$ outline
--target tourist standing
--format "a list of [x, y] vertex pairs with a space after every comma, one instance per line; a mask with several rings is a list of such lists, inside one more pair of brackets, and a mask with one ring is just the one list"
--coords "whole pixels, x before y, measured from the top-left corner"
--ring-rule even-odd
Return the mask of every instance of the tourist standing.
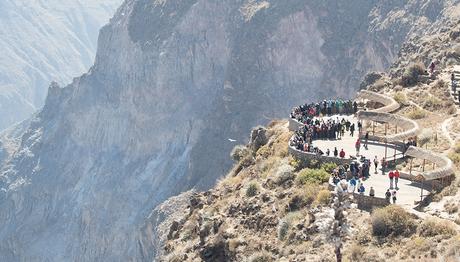
[[343, 149], [341, 149], [340, 154], [339, 153], [340, 158], [344, 158], [345, 157], [345, 153]]
[[393, 189], [394, 172], [392, 171], [390, 171], [388, 175], [390, 180], [390, 189]]
[[355, 143], [356, 155], [356, 156], [360, 156], [359, 155], [361, 144], [360, 139], [358, 138]]
[[392, 196], [393, 204], [396, 204], [397, 197], [396, 196], [396, 191], [395, 189], [392, 193]]
[[398, 170], [395, 170], [394, 175], [395, 185], [395, 189], [398, 190], [399, 190], [398, 183], [398, 179], [399, 181], [400, 174]]
[[378, 166], [378, 164], [379, 162], [377, 156], [375, 156], [374, 161], [375, 170], [375, 174], [379, 173], [377, 172]]
[[365, 188], [363, 183], [362, 182], [359, 188], [358, 192], [363, 195], [365, 192]]
[[369, 136], [369, 132], [366, 132], [365, 137], [365, 142], [364, 146], [367, 151], [368, 148], [368, 142]]
[[336, 147], [334, 147], [334, 153], [333, 151], [334, 157], [338, 157], [338, 151]]
[[385, 198], [388, 203], [390, 203], [391, 195], [391, 193], [389, 189], [388, 188], [385, 194]]
[[451, 75], [451, 87], [453, 92], [455, 93], [456, 89], [455, 79], [455, 75], [453, 72]]
[[353, 138], [354, 134], [355, 128], [354, 122], [352, 125], [351, 123], [350, 130], [350, 134]]
[[371, 187], [369, 192], [369, 196], [374, 197], [375, 195], [375, 191], [373, 187]]
[[330, 156], [330, 151], [329, 147], [326, 151], [326, 155], [329, 156]]

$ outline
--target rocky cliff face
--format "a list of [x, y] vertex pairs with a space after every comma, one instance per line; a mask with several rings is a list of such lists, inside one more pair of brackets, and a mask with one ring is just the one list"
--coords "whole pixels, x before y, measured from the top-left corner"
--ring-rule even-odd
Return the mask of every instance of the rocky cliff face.
[[[152, 209], [168, 197], [193, 187], [200, 189], [211, 187], [231, 164], [227, 156], [234, 145], [229, 139], [243, 142], [250, 127], [277, 117], [284, 117], [292, 105], [338, 95], [352, 97], [361, 77], [366, 71], [388, 67], [402, 42], [412, 30], [413, 22], [428, 19], [422, 9], [413, 7], [423, 3], [429, 4], [435, 1], [379, 1], [355, 0], [342, 4], [332, 1], [273, 0], [269, 1], [152, 0], [126, 0], [109, 25], [101, 30], [96, 62], [89, 72], [62, 88], [55, 84], [51, 85], [44, 108], [30, 123], [29, 128], [23, 134], [17, 150], [6, 154], [0, 181], [0, 254], [8, 260], [99, 261], [152, 260], [154, 252], [146, 252], [154, 242], [147, 239], [156, 234], [148, 218]], [[399, 19], [387, 20], [391, 12], [399, 14], [403, 9], [412, 18], [411, 22]], [[430, 17], [436, 20], [443, 8], [430, 9]], [[390, 38], [397, 31], [398, 37]]]
[[97, 45], [98, 30], [108, 22], [110, 17], [123, 0], [106, 0], [102, 1], [84, 0], [70, 0], [66, 1], [50, 0], [45, 1], [31, 0], [3, 0], [0, 4], [0, 48], [3, 52], [0, 56], [0, 131], [17, 122], [25, 120], [42, 107], [46, 97], [47, 87], [51, 81], [57, 81], [61, 83], [67, 83], [87, 70], [93, 64]]

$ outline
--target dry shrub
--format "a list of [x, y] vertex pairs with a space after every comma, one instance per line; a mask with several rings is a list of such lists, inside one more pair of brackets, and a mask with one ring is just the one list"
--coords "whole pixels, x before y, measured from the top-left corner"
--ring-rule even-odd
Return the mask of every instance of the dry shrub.
[[251, 182], [246, 189], [246, 196], [248, 197], [252, 197], [256, 195], [257, 195], [257, 194], [259, 190], [259, 185], [255, 182]]
[[458, 212], [459, 208], [459, 204], [455, 201], [450, 201], [452, 202], [448, 202], [444, 204], [444, 208], [449, 214], [453, 214]]
[[454, 227], [451, 222], [439, 219], [431, 218], [427, 219], [425, 219], [418, 227], [417, 231], [420, 236], [427, 237], [442, 236], [446, 238], [449, 238], [453, 236], [457, 233]]
[[423, 63], [416, 63], [409, 65], [409, 66], [405, 71], [401, 79], [401, 85], [405, 87], [411, 86], [415, 85], [418, 81], [419, 80], [419, 76], [425, 74], [426, 70], [426, 69]]
[[317, 205], [328, 205], [330, 202], [332, 198], [331, 192], [329, 190], [325, 189], [319, 191], [314, 202]]
[[448, 107], [447, 112], [449, 115], [453, 115], [453, 114], [457, 113], [457, 107], [454, 105], [452, 105]]
[[277, 156], [282, 157], [286, 157], [288, 154], [288, 146], [289, 140], [291, 137], [291, 133], [289, 132], [284, 132], [280, 134], [279, 134], [274, 141], [272, 147], [272, 152]]
[[273, 259], [271, 255], [267, 252], [265, 251], [261, 251], [263, 252], [259, 252], [255, 253], [249, 257], [247, 261], [250, 262], [269, 262], [273, 261]]
[[365, 253], [365, 251], [363, 247], [357, 244], [352, 244], [349, 250], [349, 257], [350, 261], [362, 261], [362, 259]]
[[453, 238], [446, 244], [447, 248], [447, 250], [445, 254], [446, 261], [457, 261], [460, 256], [460, 236], [456, 236], [458, 237]]
[[408, 117], [414, 120], [421, 119], [425, 118], [427, 115], [425, 111], [417, 107], [416, 107], [407, 113], [407, 115]]
[[408, 250], [411, 257], [413, 259], [420, 257], [422, 257], [422, 254], [428, 252], [432, 248], [433, 244], [432, 242], [424, 238], [420, 237], [416, 237], [412, 239], [406, 244], [406, 249]]
[[408, 101], [406, 94], [403, 92], [396, 92], [393, 96], [393, 97], [397, 103], [398, 102], [400, 105], [404, 105], [405, 106], [409, 104]]
[[243, 145], [236, 145], [232, 150], [230, 154], [231, 158], [235, 161], [240, 161], [244, 158], [251, 154], [250, 150], [245, 146]]
[[269, 146], [267, 145], [263, 145], [265, 146], [260, 147], [256, 153], [256, 156], [259, 158], [266, 158], [264, 159], [268, 158], [271, 154], [272, 156], [272, 152]]
[[443, 101], [440, 99], [434, 96], [431, 96], [431, 95], [424, 101], [423, 106], [424, 109], [433, 110], [437, 110], [443, 107]]
[[282, 185], [294, 179], [295, 177], [294, 172], [293, 174], [294, 169], [293, 167], [287, 164], [282, 164], [284, 165], [279, 166], [275, 174], [275, 183], [278, 185]]
[[412, 216], [399, 206], [393, 205], [388, 206], [374, 210], [371, 215], [372, 231], [373, 235], [382, 237], [404, 235], [402, 236], [406, 236], [410, 235], [415, 232], [416, 227], [416, 223]]

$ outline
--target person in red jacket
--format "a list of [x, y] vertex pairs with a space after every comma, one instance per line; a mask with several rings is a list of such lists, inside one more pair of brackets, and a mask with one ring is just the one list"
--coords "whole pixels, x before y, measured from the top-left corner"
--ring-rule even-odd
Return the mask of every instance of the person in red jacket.
[[392, 171], [390, 171], [388, 175], [390, 180], [390, 189], [393, 189], [394, 172]]
[[356, 155], [357, 156], [359, 156], [360, 149], [361, 145], [360, 138], [358, 138], [355, 143]]
[[400, 175], [399, 171], [397, 170], [395, 170], [394, 173], [394, 182], [395, 188], [396, 190], [400, 189], [398, 187], [398, 182]]
[[339, 154], [340, 158], [344, 158], [345, 157], [345, 153], [343, 149], [342, 148]]

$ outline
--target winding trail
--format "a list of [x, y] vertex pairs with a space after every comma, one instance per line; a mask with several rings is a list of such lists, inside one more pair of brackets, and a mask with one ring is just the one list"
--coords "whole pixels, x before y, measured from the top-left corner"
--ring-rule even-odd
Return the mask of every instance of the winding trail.
[[[396, 108], [394, 99], [388, 97], [384, 100], [381, 96], [387, 96], [381, 94], [366, 90], [365, 92], [361, 91], [358, 96], [359, 98], [363, 98], [384, 104], [384, 107], [373, 110], [365, 111], [358, 111], [358, 118], [362, 120], [368, 120], [389, 123], [403, 128], [405, 131], [395, 134], [378, 137], [385, 142], [399, 142], [412, 137], [416, 137], [420, 134], [421, 130], [419, 126], [415, 121], [402, 116], [389, 113], [386, 113], [391, 109]], [[423, 172], [415, 178], [419, 181], [426, 181], [433, 180], [449, 176], [454, 173], [452, 161], [444, 155], [439, 154], [435, 152], [412, 146], [408, 148], [405, 154], [409, 156], [430, 161], [436, 165], [436, 169]], [[450, 135], [447, 136], [451, 139]]]

